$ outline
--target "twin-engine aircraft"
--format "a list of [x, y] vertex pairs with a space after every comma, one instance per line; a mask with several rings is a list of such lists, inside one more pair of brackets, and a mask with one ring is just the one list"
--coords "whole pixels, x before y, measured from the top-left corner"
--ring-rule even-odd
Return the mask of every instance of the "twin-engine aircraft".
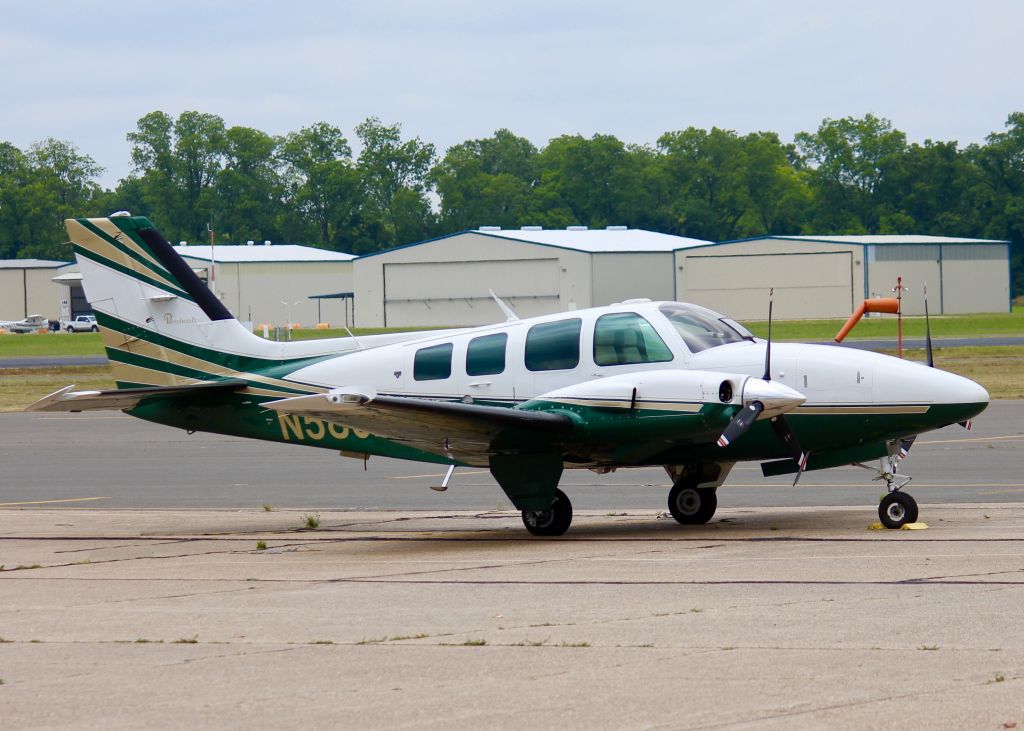
[[531, 535], [556, 536], [565, 533], [572, 520], [571, 502], [558, 486], [563, 470], [586, 468], [601, 474], [627, 467], [662, 466], [670, 476], [669, 511], [680, 524], [705, 524], [717, 510], [716, 491], [738, 461], [760, 461], [766, 477], [875, 461], [889, 489], [878, 508], [882, 523], [892, 529], [917, 520], [918, 508], [897, 472], [898, 462], [918, 434], [972, 418], [986, 408], [989, 393], [975, 382], [934, 368], [873, 353], [828, 346], [771, 343], [755, 338], [741, 325], [713, 311], [690, 304], [641, 300], [520, 320], [502, 304], [510, 321], [484, 327], [299, 342], [271, 342], [254, 335], [235, 319], [147, 219], [122, 213], [104, 219], [69, 219], [66, 223], [118, 386], [115, 391], [58, 391], [28, 407], [37, 411], [122, 410], [135, 417], [189, 430], [316, 446], [359, 457], [374, 455], [449, 465], [442, 490], [457, 466], [487, 467], [517, 509]]

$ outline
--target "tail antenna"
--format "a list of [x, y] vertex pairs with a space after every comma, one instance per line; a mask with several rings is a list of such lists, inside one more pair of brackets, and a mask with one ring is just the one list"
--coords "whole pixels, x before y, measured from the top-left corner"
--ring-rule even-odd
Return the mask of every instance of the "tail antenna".
[[768, 331], [765, 361], [765, 368], [763, 380], [768, 381], [770, 380], [771, 346], [771, 335], [774, 288], [771, 288], [769, 294], [768, 327]]
[[927, 365], [930, 367], [934, 367], [933, 351], [932, 340], [930, 330], [930, 321], [927, 294], [927, 285], [926, 282], [923, 289], [924, 293], [924, 305], [926, 325], [926, 353]]

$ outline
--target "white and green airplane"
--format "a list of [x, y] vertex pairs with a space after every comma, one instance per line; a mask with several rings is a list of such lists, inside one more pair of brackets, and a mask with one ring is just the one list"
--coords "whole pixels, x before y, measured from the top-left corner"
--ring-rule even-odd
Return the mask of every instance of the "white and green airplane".
[[442, 490], [457, 466], [486, 467], [521, 514], [528, 532], [542, 536], [562, 535], [572, 523], [572, 504], [558, 486], [563, 470], [586, 468], [602, 474], [620, 468], [661, 465], [670, 476], [669, 511], [680, 524], [706, 524], [717, 508], [716, 491], [738, 461], [760, 461], [766, 476], [873, 462], [890, 489], [878, 506], [882, 522], [892, 529], [917, 520], [918, 509], [896, 467], [917, 434], [971, 419], [986, 408], [990, 396], [978, 383], [934, 368], [873, 353], [829, 346], [767, 343], [718, 313], [690, 304], [641, 300], [520, 320], [506, 307], [507, 322], [482, 327], [297, 342], [271, 342], [256, 336], [237, 321], [146, 218], [121, 213], [105, 218], [67, 220], [66, 224], [118, 387], [112, 391], [74, 391], [71, 385], [29, 406], [36, 411], [122, 410], [135, 417], [184, 429], [327, 448], [363, 458], [374, 455], [449, 465]]

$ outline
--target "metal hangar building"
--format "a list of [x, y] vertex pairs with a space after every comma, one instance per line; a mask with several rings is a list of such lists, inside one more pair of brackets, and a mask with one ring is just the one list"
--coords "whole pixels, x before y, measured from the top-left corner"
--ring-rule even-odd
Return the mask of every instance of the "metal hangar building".
[[522, 317], [608, 304], [634, 298], [675, 299], [674, 257], [676, 250], [713, 245], [711, 242], [616, 226], [603, 229], [525, 227], [517, 230], [485, 227], [358, 257], [354, 263], [357, 326], [365, 327], [469, 326], [504, 321], [504, 316], [490, 295], [491, 290]]
[[299, 245], [266, 245], [181, 245], [173, 247], [207, 283], [232, 314], [240, 320], [254, 325], [296, 323], [308, 328], [322, 322], [337, 326], [352, 324], [351, 301], [354, 255]]
[[933, 315], [1010, 311], [1010, 245], [1008, 241], [920, 235], [844, 235], [840, 236], [767, 236], [675, 251], [676, 299], [702, 304], [737, 319], [765, 319], [768, 289], [775, 288], [775, 315], [782, 319], [846, 318], [863, 299], [892, 296], [898, 275], [909, 290], [903, 294], [903, 314], [919, 315], [924, 313], [924, 286], [928, 289], [929, 310]]

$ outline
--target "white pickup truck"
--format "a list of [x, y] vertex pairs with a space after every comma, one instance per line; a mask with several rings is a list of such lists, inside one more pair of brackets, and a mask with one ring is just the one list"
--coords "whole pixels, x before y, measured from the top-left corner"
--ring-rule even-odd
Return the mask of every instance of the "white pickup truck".
[[67, 333], [82, 332], [98, 332], [97, 318], [93, 315], [78, 315], [74, 319], [63, 322], [63, 326]]

